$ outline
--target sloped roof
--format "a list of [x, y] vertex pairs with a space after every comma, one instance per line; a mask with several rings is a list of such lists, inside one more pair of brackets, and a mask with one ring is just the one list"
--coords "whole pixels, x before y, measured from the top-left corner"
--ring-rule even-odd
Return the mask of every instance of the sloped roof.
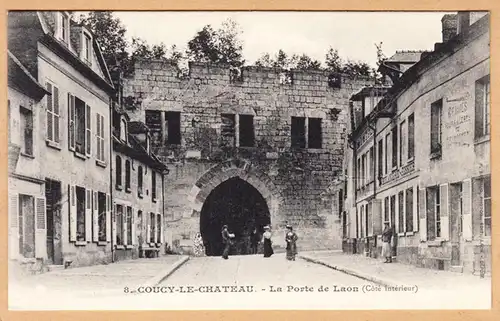
[[407, 50], [409, 51], [403, 50], [405, 51], [396, 51], [396, 53], [392, 56], [386, 60], [386, 62], [401, 63], [414, 63], [418, 62], [421, 58], [422, 54], [427, 52], [429, 51], [417, 50]]
[[[70, 19], [70, 36], [69, 46], [63, 44], [55, 37], [56, 19], [56, 15], [57, 11], [10, 11], [8, 19], [9, 21], [9, 27], [14, 29], [9, 31], [9, 47], [24, 63], [32, 75], [37, 79], [36, 56], [32, 52], [37, 50], [36, 45], [37, 40], [49, 45], [51, 49], [57, 51], [57, 54], [62, 54], [67, 62], [75, 65], [76, 69], [84, 72], [92, 78], [101, 79], [97, 82], [104, 82], [109, 89], [114, 90], [113, 83], [111, 77], [95, 35], [81, 24]], [[92, 35], [92, 39], [93, 51], [101, 72], [97, 72], [81, 60], [78, 53], [82, 50], [81, 33], [83, 28]], [[28, 41], [23, 41], [23, 38], [29, 38]], [[23, 52], [30, 52], [29, 56]], [[34, 36], [37, 39], [29, 39]]]
[[8, 49], [8, 76], [9, 86], [12, 85], [19, 88], [23, 92], [29, 96], [36, 99], [41, 99], [45, 94], [50, 94], [32, 75], [14, 55]]

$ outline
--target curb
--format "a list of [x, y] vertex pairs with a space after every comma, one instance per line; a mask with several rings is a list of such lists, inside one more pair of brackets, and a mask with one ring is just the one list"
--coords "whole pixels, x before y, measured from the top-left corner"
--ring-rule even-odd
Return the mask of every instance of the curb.
[[398, 286], [399, 284], [386, 280], [363, 273], [356, 270], [349, 269], [345, 267], [333, 265], [322, 261], [317, 259], [314, 259], [310, 257], [299, 255], [299, 259], [300, 258], [306, 261], [325, 266], [332, 269], [342, 272], [349, 275], [381, 285], [386, 286]]
[[188, 256], [184, 256], [177, 261], [171, 265], [169, 269], [154, 277], [145, 282], [142, 286], [155, 286], [159, 284], [165, 280], [190, 259], [190, 257]]

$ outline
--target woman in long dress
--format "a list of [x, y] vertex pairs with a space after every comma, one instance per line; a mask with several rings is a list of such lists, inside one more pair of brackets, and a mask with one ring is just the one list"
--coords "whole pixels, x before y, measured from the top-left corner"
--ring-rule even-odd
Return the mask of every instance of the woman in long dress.
[[297, 253], [297, 246], [296, 244], [298, 237], [294, 231], [293, 230], [292, 226], [288, 225], [285, 227], [287, 228], [287, 232], [285, 236], [286, 246], [286, 256], [287, 260], [291, 260], [295, 261], [295, 257]]
[[272, 247], [272, 243], [271, 238], [272, 235], [270, 231], [270, 227], [269, 226], [265, 226], [264, 228], [265, 232], [263, 234], [263, 241], [264, 253], [264, 257], [269, 257], [274, 254]]
[[203, 256], [204, 252], [204, 247], [202, 238], [200, 233], [197, 233], [194, 240], [194, 252], [195, 256], [200, 257], [198, 256]]

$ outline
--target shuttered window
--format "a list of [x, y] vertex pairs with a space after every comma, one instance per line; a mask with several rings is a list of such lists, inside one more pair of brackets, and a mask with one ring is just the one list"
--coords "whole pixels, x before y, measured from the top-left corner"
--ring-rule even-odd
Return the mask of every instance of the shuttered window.
[[46, 139], [54, 143], [58, 144], [60, 141], [60, 116], [59, 95], [59, 91], [58, 87], [48, 81], [46, 84], [47, 91], [50, 93], [46, 95], [47, 114], [46, 112], [47, 118], [46, 124], [47, 126]]
[[442, 99], [431, 104], [431, 118], [430, 141], [430, 153], [440, 155], [442, 147], [441, 148], [442, 140]]
[[105, 136], [104, 125], [104, 116], [98, 113], [96, 113], [96, 159], [102, 162], [105, 162], [105, 151], [104, 140]]
[[413, 230], [413, 219], [414, 221], [413, 214], [413, 188], [410, 188], [406, 190], [406, 196], [405, 194], [406, 202], [406, 218], [405, 216], [406, 224], [406, 231], [408, 232], [412, 232]]
[[408, 118], [408, 159], [410, 160], [414, 158], [415, 148], [415, 129], [414, 114], [411, 114]]
[[404, 208], [405, 210], [404, 203], [404, 191], [400, 191], [398, 194], [398, 232], [401, 233], [405, 232], [405, 217]]
[[475, 138], [477, 139], [490, 134], [490, 130], [490, 78], [491, 77], [487, 76], [475, 82]]

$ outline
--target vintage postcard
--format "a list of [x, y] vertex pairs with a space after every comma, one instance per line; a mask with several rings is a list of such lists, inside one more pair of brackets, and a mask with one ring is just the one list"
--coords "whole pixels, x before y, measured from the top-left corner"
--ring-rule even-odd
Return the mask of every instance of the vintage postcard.
[[491, 92], [490, 85], [490, 15], [489, 11], [412, 12], [188, 11], [9, 11], [7, 16], [8, 102], [8, 310], [310, 310], [491, 309], [492, 225], [490, 147]]

